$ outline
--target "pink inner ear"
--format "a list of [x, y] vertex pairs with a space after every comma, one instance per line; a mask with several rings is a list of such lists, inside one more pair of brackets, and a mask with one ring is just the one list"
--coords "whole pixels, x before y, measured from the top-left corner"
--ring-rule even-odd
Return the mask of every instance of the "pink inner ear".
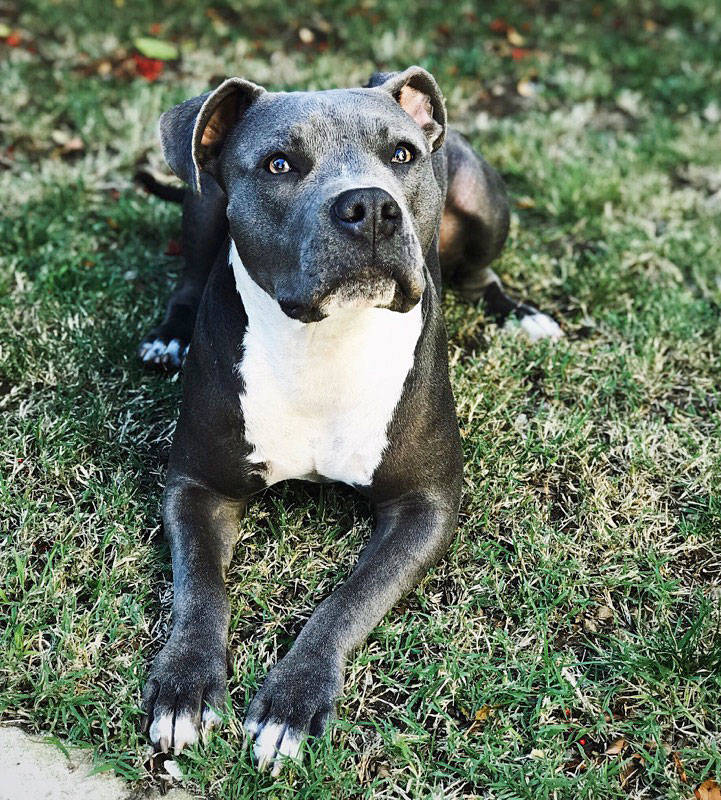
[[404, 85], [400, 91], [398, 99], [399, 105], [422, 127], [433, 122], [433, 108], [429, 96], [418, 90], [408, 85]]

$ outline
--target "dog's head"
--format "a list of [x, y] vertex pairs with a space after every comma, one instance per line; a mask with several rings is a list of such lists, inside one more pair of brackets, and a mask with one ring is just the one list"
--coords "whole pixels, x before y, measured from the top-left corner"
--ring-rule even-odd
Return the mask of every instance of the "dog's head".
[[425, 288], [424, 258], [440, 222], [442, 198], [430, 158], [445, 137], [446, 117], [443, 98], [434, 78], [420, 67], [411, 67], [403, 72], [373, 77], [370, 87], [312, 92], [271, 92], [240, 78], [229, 78], [214, 91], [176, 106], [160, 117], [160, 137], [164, 155], [173, 172], [199, 192], [201, 170], [212, 174], [226, 193], [230, 232], [248, 274], [277, 302], [288, 316], [306, 322], [320, 320], [337, 308], [371, 305], [406, 312], [418, 302]]

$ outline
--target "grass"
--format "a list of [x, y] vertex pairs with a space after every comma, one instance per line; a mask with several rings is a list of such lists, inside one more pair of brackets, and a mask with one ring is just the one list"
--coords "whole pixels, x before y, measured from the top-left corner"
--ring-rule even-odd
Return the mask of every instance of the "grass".
[[[138, 732], [140, 686], [167, 632], [171, 599], [169, 554], [160, 534], [159, 499], [179, 398], [179, 380], [144, 373], [135, 360], [135, 345], [161, 312], [180, 263], [163, 252], [179, 229], [179, 209], [139, 193], [130, 180], [137, 163], [161, 164], [153, 127], [161, 110], [235, 72], [273, 88], [329, 87], [363, 82], [373, 67], [427, 66], [446, 90], [451, 118], [501, 171], [516, 202], [510, 239], [497, 267], [509, 286], [561, 320], [568, 336], [560, 343], [528, 343], [447, 294], [450, 365], [465, 449], [466, 481], [459, 532], [446, 559], [382, 623], [349, 665], [337, 725], [277, 782], [254, 772], [239, 729], [246, 706], [271, 664], [286, 650], [315, 605], [348, 573], [370, 529], [368, 507], [348, 489], [293, 483], [270, 490], [252, 502], [228, 581], [232, 601], [230, 701], [223, 733], [178, 759], [191, 791], [216, 798], [690, 798], [701, 780], [721, 777], [721, 326], [721, 192], [718, 87], [721, 23], [716, 4], [690, 0], [488, 4], [415, 3], [386, 0], [227, 4], [121, 2], [82, 5], [33, 1], [1, 7], [8, 27], [22, 36], [16, 48], [1, 42], [0, 251], [0, 491], [2, 504], [0, 718], [94, 748], [98, 758], [142, 788], [159, 779], [144, 770], [147, 743]], [[182, 54], [154, 83], [132, 74], [132, 39], [150, 32], [179, 42]], [[309, 27], [315, 40], [303, 44], [298, 28]]]

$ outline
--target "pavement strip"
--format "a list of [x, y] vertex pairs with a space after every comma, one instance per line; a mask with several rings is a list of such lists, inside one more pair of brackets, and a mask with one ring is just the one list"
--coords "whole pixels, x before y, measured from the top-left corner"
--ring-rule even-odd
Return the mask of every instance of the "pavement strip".
[[[69, 756], [65, 755], [58, 746], [39, 737], [30, 736], [17, 727], [0, 727], [0, 800], [134, 800], [142, 796], [142, 800], [156, 800], [161, 797], [160, 792], [140, 793], [124, 780], [110, 772], [92, 775], [92, 751], [68, 747]], [[163, 795], [164, 800], [192, 800], [192, 796], [182, 789], [174, 788]]]

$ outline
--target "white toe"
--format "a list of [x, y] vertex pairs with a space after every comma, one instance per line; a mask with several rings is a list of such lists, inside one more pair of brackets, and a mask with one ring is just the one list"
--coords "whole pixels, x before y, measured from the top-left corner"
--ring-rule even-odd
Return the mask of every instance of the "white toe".
[[262, 772], [274, 761], [279, 744], [285, 728], [285, 724], [273, 723], [268, 723], [263, 727], [254, 743], [253, 751], [257, 764], [258, 770]]
[[171, 362], [175, 365], [180, 365], [180, 342], [176, 339], [172, 339], [165, 350], [164, 355], [168, 356]]
[[253, 741], [257, 735], [260, 729], [260, 725], [258, 722], [250, 720], [245, 720], [243, 727], [245, 732], [251, 741]]
[[173, 745], [176, 754], [180, 753], [186, 745], [191, 745], [197, 742], [198, 738], [198, 731], [190, 716], [186, 714], [182, 714], [177, 716], [175, 721]]
[[149, 732], [151, 742], [159, 747], [162, 752], [167, 752], [170, 746], [172, 740], [173, 724], [173, 713], [168, 713], [156, 717], [151, 725]]
[[144, 361], [151, 361], [160, 356], [165, 351], [165, 345], [163, 341], [159, 339], [157, 339], [150, 344], [142, 357]]
[[205, 738], [212, 728], [220, 724], [221, 718], [212, 708], [206, 708], [203, 712], [202, 716], [201, 731], [203, 737]]
[[520, 321], [520, 327], [533, 342], [543, 338], [558, 339], [564, 335], [559, 325], [549, 316], [540, 312], [524, 316]]
[[293, 758], [297, 758], [299, 753], [302, 742], [302, 737], [298, 736], [288, 727], [285, 732], [277, 753], [274, 764], [273, 769], [271, 773], [272, 777], [278, 777], [282, 768], [285, 757]]

